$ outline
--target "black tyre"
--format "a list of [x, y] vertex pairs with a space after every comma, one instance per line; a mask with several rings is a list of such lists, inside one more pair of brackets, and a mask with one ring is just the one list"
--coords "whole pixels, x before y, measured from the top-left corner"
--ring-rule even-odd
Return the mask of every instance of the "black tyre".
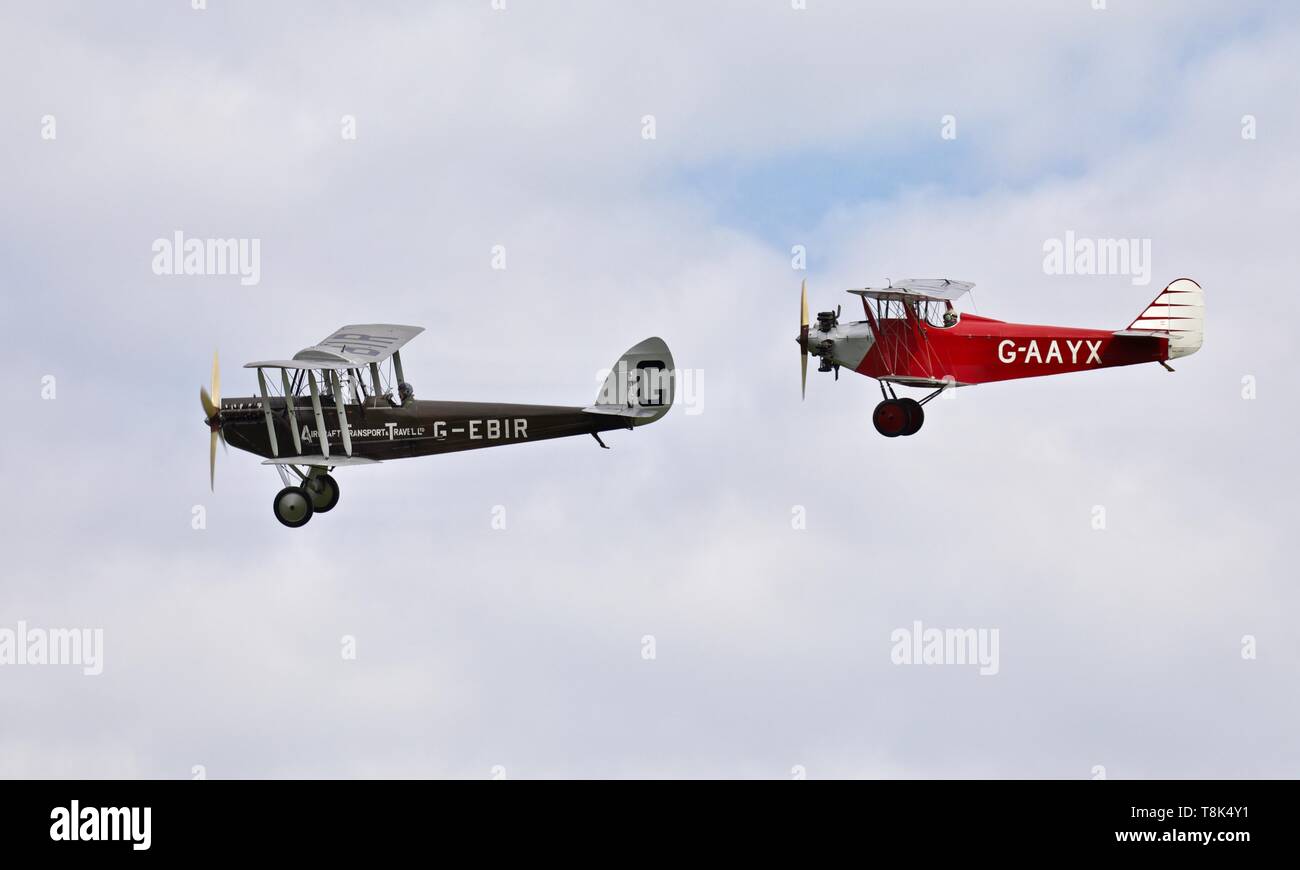
[[883, 436], [892, 438], [903, 434], [909, 424], [909, 415], [899, 400], [885, 400], [878, 404], [873, 413], [873, 423], [878, 432]]
[[327, 474], [309, 479], [305, 487], [311, 495], [314, 513], [329, 512], [337, 503], [340, 496], [340, 489], [334, 478]]
[[294, 486], [289, 486], [281, 490], [275, 497], [273, 503], [273, 508], [276, 518], [284, 525], [291, 528], [297, 528], [307, 524], [314, 512], [313, 503], [311, 494], [305, 488]]
[[923, 425], [925, 416], [923, 406], [917, 401], [910, 398], [905, 398], [897, 400], [903, 407], [907, 415], [908, 423], [901, 435], [908, 436], [915, 434]]

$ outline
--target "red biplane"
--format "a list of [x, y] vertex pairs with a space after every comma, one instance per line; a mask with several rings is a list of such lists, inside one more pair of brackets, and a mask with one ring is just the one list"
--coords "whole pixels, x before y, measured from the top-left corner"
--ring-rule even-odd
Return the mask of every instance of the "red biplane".
[[[1167, 361], [1197, 352], [1203, 342], [1204, 300], [1202, 288], [1192, 279], [1181, 278], [1168, 285], [1127, 328], [1116, 331], [1009, 323], [956, 310], [953, 303], [972, 289], [973, 283], [943, 279], [905, 280], [886, 287], [847, 290], [861, 297], [867, 320], [841, 324], [838, 310], [818, 313], [815, 325], [809, 322], [805, 280], [802, 290], [800, 344], [804, 393], [809, 353], [819, 358], [819, 371], [837, 373], [841, 366], [878, 380], [884, 399], [873, 411], [874, 427], [887, 438], [915, 434], [924, 422], [923, 405], [947, 389], [989, 382], [1154, 362], [1173, 372]], [[895, 395], [895, 386], [928, 388], [932, 391], [920, 400]]]

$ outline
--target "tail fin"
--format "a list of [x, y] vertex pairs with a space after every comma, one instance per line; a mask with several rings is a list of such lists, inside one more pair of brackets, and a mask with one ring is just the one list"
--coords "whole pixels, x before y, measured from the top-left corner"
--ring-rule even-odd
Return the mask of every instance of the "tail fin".
[[639, 426], [654, 422], [666, 414], [673, 403], [675, 390], [675, 365], [670, 351], [665, 342], [657, 337], [650, 337], [630, 348], [611, 368], [593, 405], [584, 409], [588, 413], [614, 415], [629, 418], [630, 425]]
[[1172, 359], [1190, 355], [1200, 349], [1203, 343], [1205, 310], [1203, 289], [1194, 281], [1187, 278], [1180, 278], [1166, 287], [1124, 332], [1159, 332], [1168, 334], [1168, 358]]

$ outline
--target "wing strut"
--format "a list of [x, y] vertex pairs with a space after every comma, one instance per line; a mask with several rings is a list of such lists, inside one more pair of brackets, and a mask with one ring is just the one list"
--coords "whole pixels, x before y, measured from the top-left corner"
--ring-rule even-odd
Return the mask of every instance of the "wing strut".
[[352, 394], [355, 404], [362, 405], [364, 400], [363, 395], [364, 391], [359, 369], [350, 369], [349, 371]]
[[371, 362], [369, 366], [372, 382], [372, 388], [373, 396], [377, 398], [383, 395], [379, 367], [376, 362]]
[[293, 399], [293, 392], [286, 370], [281, 368], [281, 376], [292, 438], [296, 455], [302, 455], [298, 425]]
[[400, 385], [405, 382], [400, 356], [400, 352], [394, 351], [392, 358], [396, 378], [398, 386], [399, 401], [400, 400], [401, 390]]
[[320, 401], [319, 392], [314, 371], [308, 370], [307, 375], [313, 410], [321, 443], [322, 454], [325, 458], [329, 458], [329, 444], [327, 432], [325, 428], [323, 413]]
[[261, 396], [261, 402], [270, 442], [273, 456], [278, 458], [278, 443], [272, 416], [264, 371], [262, 368], [257, 368], [257, 375]]
[[345, 454], [350, 457], [352, 453], [350, 434], [345, 408], [345, 399], [340, 383], [339, 372], [330, 369], [326, 374], [329, 379], [339, 421]]

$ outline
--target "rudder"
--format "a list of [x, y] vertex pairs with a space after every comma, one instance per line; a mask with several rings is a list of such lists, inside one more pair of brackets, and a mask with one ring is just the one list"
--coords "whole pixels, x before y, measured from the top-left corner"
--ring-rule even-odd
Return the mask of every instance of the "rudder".
[[1168, 349], [1168, 358], [1173, 359], [1189, 355], [1200, 349], [1203, 343], [1205, 310], [1203, 289], [1193, 279], [1180, 278], [1166, 287], [1127, 329], [1131, 331], [1167, 332], [1169, 336]]
[[661, 418], [668, 412], [674, 400], [676, 371], [672, 355], [662, 338], [650, 337], [630, 348], [611, 368], [593, 405], [583, 409], [590, 413], [627, 417], [632, 426], [646, 425]]

